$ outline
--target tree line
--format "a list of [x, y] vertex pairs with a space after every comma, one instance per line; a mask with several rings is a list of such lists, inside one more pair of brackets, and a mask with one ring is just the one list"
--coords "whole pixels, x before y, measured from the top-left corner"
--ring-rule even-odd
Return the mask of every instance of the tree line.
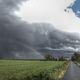
[[71, 60], [74, 61], [80, 61], [80, 53], [79, 52], [75, 52], [72, 57]]
[[58, 58], [56, 58], [50, 54], [46, 54], [48, 55], [45, 55], [45, 60], [50, 61], [66, 61], [66, 59], [62, 56]]
[[[56, 58], [50, 54], [46, 54], [48, 55], [45, 55], [45, 60], [46, 60], [50, 61], [48, 60], [53, 61], [66, 61], [66, 59], [62, 56], [58, 58]], [[74, 52], [74, 54], [72, 56], [70, 60], [73, 61], [80, 61], [80, 53], [78, 52]]]

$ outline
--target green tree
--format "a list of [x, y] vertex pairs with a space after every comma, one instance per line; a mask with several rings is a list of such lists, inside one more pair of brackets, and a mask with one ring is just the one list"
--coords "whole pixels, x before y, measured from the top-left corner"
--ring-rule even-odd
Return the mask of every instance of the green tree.
[[65, 59], [62, 55], [59, 59], [59, 61], [65, 61]]
[[53, 60], [53, 58], [51, 54], [47, 54], [45, 57], [46, 60]]
[[45, 57], [45, 60], [52, 61], [57, 61], [57, 60], [53, 55], [49, 54], [48, 53]]
[[80, 54], [77, 52], [75, 52], [72, 57], [71, 60], [74, 61], [80, 61]]

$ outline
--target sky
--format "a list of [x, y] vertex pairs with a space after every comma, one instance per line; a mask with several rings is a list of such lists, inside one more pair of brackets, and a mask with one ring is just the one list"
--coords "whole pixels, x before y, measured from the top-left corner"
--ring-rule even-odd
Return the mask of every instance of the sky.
[[80, 7], [79, 3], [80, 5], [80, 0], [29, 0], [23, 3], [23, 4], [19, 6], [19, 10], [15, 11], [15, 14], [23, 20], [30, 23], [47, 23], [54, 24], [52, 25], [59, 29], [63, 31], [72, 32], [76, 32], [80, 33]]
[[[0, 0], [0, 57], [5, 58], [12, 58], [23, 59], [27, 58], [31, 59], [33, 58], [40, 59], [44, 57], [45, 53], [47, 53], [45, 49], [49, 50], [54, 50], [54, 53], [67, 53], [71, 54], [75, 51], [80, 51], [80, 34], [70, 33], [62, 32], [65, 31], [72, 32], [80, 32], [80, 26], [79, 28], [80, 22], [80, 0], [74, 0], [76, 1], [70, 0], [28, 0], [25, 2], [24, 2], [25, 0]], [[60, 30], [58, 30], [54, 28], [58, 28]], [[63, 31], [59, 31], [62, 30], [64, 30]], [[42, 54], [43, 52], [44, 54]], [[32, 23], [34, 24], [31, 24]]]

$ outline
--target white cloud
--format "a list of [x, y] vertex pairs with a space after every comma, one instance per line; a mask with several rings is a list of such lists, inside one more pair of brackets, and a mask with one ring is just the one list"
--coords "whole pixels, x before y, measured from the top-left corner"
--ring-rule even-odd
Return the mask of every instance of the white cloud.
[[80, 19], [76, 17], [72, 10], [69, 10], [69, 12], [65, 12], [64, 9], [68, 8], [66, 7], [68, 6], [76, 0], [30, 0], [28, 1], [21, 6], [20, 7], [20, 11], [16, 11], [15, 13], [22, 18], [22, 19], [31, 23], [36, 22], [47, 22], [52, 24], [56, 26], [56, 28], [57, 28], [64, 31], [75, 32], [80, 32]]

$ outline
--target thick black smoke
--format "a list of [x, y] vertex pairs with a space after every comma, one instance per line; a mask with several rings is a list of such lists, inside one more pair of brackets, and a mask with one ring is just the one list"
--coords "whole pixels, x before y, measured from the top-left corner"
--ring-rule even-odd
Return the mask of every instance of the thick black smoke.
[[57, 50], [59, 53], [60, 51], [63, 52], [67, 51], [70, 52], [74, 52], [77, 47], [78, 49], [80, 44], [80, 40], [79, 36], [78, 36], [74, 34], [62, 32], [54, 28], [53, 25], [45, 23], [36, 23], [30, 24], [26, 22], [21, 21], [20, 18], [14, 15], [14, 11], [19, 9], [19, 5], [20, 5], [26, 0], [0, 0], [0, 57], [3, 58], [12, 58], [27, 59], [25, 58], [30, 59], [34, 59], [45, 58], [42, 56], [46, 55], [43, 53], [51, 53], [55, 52], [56, 54]]

